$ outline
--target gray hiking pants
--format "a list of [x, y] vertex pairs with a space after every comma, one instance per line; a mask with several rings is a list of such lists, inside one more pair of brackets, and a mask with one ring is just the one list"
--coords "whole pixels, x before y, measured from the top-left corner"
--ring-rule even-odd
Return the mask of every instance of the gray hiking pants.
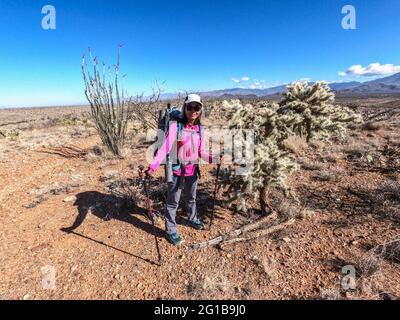
[[179, 185], [180, 177], [173, 175], [172, 182], [168, 182], [168, 193], [165, 214], [165, 219], [166, 231], [169, 235], [177, 232], [176, 227], [176, 214], [180, 199], [183, 187], [185, 193], [186, 203], [186, 209], [189, 221], [197, 221], [196, 197], [196, 193], [198, 178], [196, 173], [192, 176], [188, 176], [180, 178], [183, 179], [181, 185]]

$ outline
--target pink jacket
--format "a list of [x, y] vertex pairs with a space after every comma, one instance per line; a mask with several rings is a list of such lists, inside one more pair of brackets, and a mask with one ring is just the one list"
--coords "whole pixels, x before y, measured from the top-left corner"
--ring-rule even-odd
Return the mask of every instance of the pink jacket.
[[[217, 159], [205, 150], [205, 135], [202, 127], [202, 137], [200, 140], [199, 127], [200, 126], [187, 124], [188, 125], [182, 125], [182, 140], [177, 142], [177, 156], [181, 163], [187, 161], [199, 163], [199, 157], [209, 163], [213, 163]], [[150, 169], [150, 173], [154, 173], [166, 158], [167, 154], [169, 154], [177, 138], [178, 132], [178, 127], [177, 122], [171, 122], [169, 129], [163, 144], [158, 150], [152, 162], [149, 167]], [[185, 176], [192, 176], [195, 172], [195, 165], [192, 163], [186, 165]], [[172, 171], [175, 175], [180, 176], [181, 174], [181, 169]]]

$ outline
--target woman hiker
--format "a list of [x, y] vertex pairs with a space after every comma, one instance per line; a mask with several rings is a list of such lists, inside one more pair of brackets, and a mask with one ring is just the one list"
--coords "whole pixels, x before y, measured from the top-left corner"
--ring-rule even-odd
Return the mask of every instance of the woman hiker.
[[158, 149], [152, 162], [146, 170], [139, 173], [142, 179], [145, 174], [152, 176], [171, 151], [176, 141], [176, 152], [180, 165], [173, 166], [173, 172], [172, 181], [168, 183], [168, 192], [165, 213], [166, 238], [174, 245], [180, 245], [182, 241], [177, 231], [176, 218], [176, 214], [183, 187], [187, 203], [187, 212], [189, 225], [198, 230], [204, 229], [204, 224], [198, 217], [196, 207], [196, 198], [197, 186], [199, 175], [198, 163], [200, 158], [209, 163], [216, 163], [221, 157], [216, 157], [208, 153], [205, 148], [205, 141], [201, 126], [202, 104], [200, 96], [196, 94], [191, 94], [186, 97], [182, 112], [182, 119], [177, 121], [181, 123], [179, 126], [177, 122], [171, 122], [163, 145]]

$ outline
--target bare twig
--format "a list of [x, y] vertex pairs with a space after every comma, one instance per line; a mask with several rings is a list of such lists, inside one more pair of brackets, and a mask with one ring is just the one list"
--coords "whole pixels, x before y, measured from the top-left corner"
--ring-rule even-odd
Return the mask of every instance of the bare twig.
[[268, 235], [284, 228], [294, 223], [295, 222], [294, 218], [284, 222], [277, 225], [274, 225], [265, 229], [259, 230], [252, 232], [248, 235], [241, 237], [230, 239], [225, 241], [220, 245], [223, 246], [228, 245], [233, 243], [247, 241], [251, 240]]
[[204, 248], [210, 246], [216, 245], [220, 243], [239, 236], [248, 232], [259, 228], [263, 225], [271, 222], [277, 219], [278, 216], [276, 212], [273, 212], [272, 214], [262, 218], [259, 220], [255, 222], [246, 225], [238, 229], [232, 231], [227, 234], [219, 236], [219, 237], [209, 240], [205, 242], [199, 243], [192, 245], [193, 250], [194, 249], [199, 249]]

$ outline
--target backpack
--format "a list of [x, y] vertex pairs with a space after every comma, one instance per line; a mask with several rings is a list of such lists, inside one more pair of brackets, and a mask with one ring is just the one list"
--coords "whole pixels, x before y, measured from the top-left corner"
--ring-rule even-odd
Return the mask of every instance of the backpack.
[[[183, 115], [181, 111], [177, 107], [173, 106], [172, 108], [170, 104], [168, 104], [166, 109], [159, 112], [158, 129], [162, 130], [165, 134], [165, 138], [169, 128], [171, 122], [177, 122], [178, 129], [177, 138], [178, 142], [182, 137], [182, 132], [183, 122], [182, 124]], [[178, 158], [177, 160], [178, 164], [172, 165], [172, 170], [178, 170], [181, 166]], [[202, 127], [200, 124], [199, 126], [200, 144], [202, 139]], [[167, 165], [169, 162], [169, 155], [167, 155]]]

